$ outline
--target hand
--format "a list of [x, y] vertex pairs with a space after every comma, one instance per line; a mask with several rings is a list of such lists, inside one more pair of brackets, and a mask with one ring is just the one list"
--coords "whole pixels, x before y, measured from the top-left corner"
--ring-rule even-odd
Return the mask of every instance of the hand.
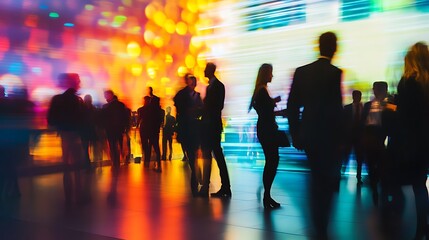
[[396, 111], [397, 107], [398, 106], [390, 103], [386, 103], [385, 108], [386, 110], [395, 111]]
[[275, 103], [282, 101], [281, 100], [281, 96], [278, 96], [273, 99]]
[[291, 145], [295, 146], [293, 147], [299, 151], [303, 151], [304, 149], [304, 148], [303, 144], [299, 141], [294, 141], [293, 139], [293, 144]]

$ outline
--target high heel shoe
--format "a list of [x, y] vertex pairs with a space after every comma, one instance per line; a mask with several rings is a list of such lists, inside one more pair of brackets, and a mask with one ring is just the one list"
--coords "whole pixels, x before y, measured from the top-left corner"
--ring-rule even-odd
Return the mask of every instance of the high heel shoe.
[[277, 202], [271, 198], [266, 198], [264, 197], [263, 201], [263, 205], [265, 209], [276, 209], [280, 208], [281, 204]]

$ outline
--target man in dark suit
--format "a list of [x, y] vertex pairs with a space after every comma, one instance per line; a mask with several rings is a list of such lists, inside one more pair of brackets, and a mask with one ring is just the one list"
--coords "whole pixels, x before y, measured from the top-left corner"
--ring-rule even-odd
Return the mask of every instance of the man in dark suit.
[[167, 114], [166, 112], [163, 128], [162, 141], [162, 155], [161, 159], [166, 161], [167, 151], [167, 145], [169, 150], [168, 160], [170, 160], [171, 162], [172, 156], [172, 139], [174, 132], [174, 126], [176, 125], [176, 121], [175, 117], [171, 115], [171, 108], [169, 105], [166, 109]]
[[[86, 123], [85, 110], [85, 106], [83, 101], [77, 94], [77, 92], [80, 88], [80, 78], [78, 74], [74, 73], [64, 73], [59, 75], [58, 79], [61, 87], [68, 89], [63, 93], [52, 98], [47, 117], [48, 124], [56, 129], [61, 137], [62, 157], [65, 168], [63, 179], [64, 183], [64, 190], [66, 205], [71, 204], [73, 199], [77, 201], [81, 201], [83, 196], [81, 192], [81, 177], [79, 169], [84, 166], [82, 135], [83, 127]], [[75, 166], [81, 166], [78, 168]]]
[[343, 157], [342, 172], [344, 173], [346, 166], [348, 162], [351, 151], [353, 150], [356, 159], [357, 167], [357, 172], [356, 176], [358, 185], [362, 185], [362, 180], [361, 176], [362, 166], [364, 155], [362, 139], [363, 124], [362, 117], [363, 106], [361, 102], [361, 98], [362, 94], [359, 90], [354, 90], [352, 93], [353, 102], [350, 104], [344, 106], [344, 112], [345, 140], [344, 159]]
[[124, 103], [118, 100], [117, 96], [113, 93], [112, 89], [104, 91], [104, 96], [107, 102], [107, 103], [103, 105], [100, 115], [102, 125], [105, 130], [109, 145], [110, 153], [111, 160], [114, 168], [118, 168], [120, 164], [120, 151], [123, 141], [123, 135], [126, 131], [129, 124], [129, 118], [127, 108]]
[[[334, 192], [338, 191], [339, 187], [341, 158], [341, 151], [340, 147], [342, 127], [342, 105], [341, 82], [342, 71], [338, 68], [332, 65], [331, 61], [337, 48], [337, 39], [335, 34], [331, 32], [326, 32], [321, 35], [319, 39], [319, 45], [320, 55], [319, 59], [314, 62], [296, 69], [293, 80], [287, 105], [288, 111], [288, 117], [294, 148], [305, 151], [311, 171], [310, 188], [310, 193], [311, 197], [310, 202], [312, 220], [316, 231], [317, 239], [327, 239], [327, 229]], [[301, 107], [303, 109], [302, 116], [300, 112]]]
[[385, 144], [384, 144], [387, 134], [387, 133], [384, 127], [385, 123], [382, 122], [382, 116], [386, 109], [387, 100], [386, 102], [388, 86], [387, 82], [379, 81], [373, 83], [374, 100], [364, 103], [362, 117], [364, 126], [363, 137], [365, 152], [365, 157], [368, 167], [368, 172], [372, 194], [373, 202], [377, 207], [379, 198], [378, 185], [381, 175], [381, 166], [385, 159], [386, 152]]
[[68, 89], [63, 93], [53, 97], [48, 111], [47, 120], [49, 125], [55, 127], [62, 139], [63, 162], [67, 165], [78, 164], [83, 164], [83, 149], [81, 140], [82, 132], [85, 121], [85, 106], [83, 101], [77, 94], [77, 92], [80, 88], [80, 78], [78, 74], [74, 73], [64, 73], [59, 75], [60, 86]]
[[208, 195], [208, 184], [210, 180], [211, 162], [213, 152], [216, 161], [219, 168], [222, 186], [218, 192], [210, 194], [213, 197], [222, 197], [230, 198], [232, 194], [230, 187], [230, 181], [226, 163], [222, 148], [221, 147], [221, 134], [223, 130], [221, 112], [224, 106], [225, 92], [225, 88], [222, 82], [217, 79], [215, 75], [216, 67], [215, 63], [207, 63], [206, 67], [204, 71], [205, 75], [209, 80], [209, 84], [206, 89], [206, 95], [204, 99], [204, 107], [202, 120], [203, 124], [202, 149], [204, 161], [207, 166], [204, 168], [205, 172], [203, 172], [203, 186], [207, 186], [207, 187], [200, 190], [200, 195]]

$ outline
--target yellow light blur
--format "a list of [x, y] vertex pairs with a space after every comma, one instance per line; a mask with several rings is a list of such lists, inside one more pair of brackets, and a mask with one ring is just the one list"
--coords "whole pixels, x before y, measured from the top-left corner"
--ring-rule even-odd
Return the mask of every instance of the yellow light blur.
[[203, 12], [207, 10], [209, 5], [209, 1], [207, 0], [197, 0], [197, 5], [199, 9], [199, 11]]
[[156, 11], [156, 9], [153, 4], [149, 4], [145, 9], [145, 14], [148, 19], [152, 19]]
[[166, 77], [162, 77], [164, 78], [161, 78], [161, 82], [162, 84], [166, 84], [170, 82], [170, 78]]
[[176, 26], [176, 32], [180, 35], [185, 35], [187, 32], [187, 25], [183, 22], [178, 22]]
[[144, 33], [144, 39], [146, 43], [151, 44], [152, 44], [152, 43], [154, 40], [156, 36], [155, 35], [152, 31], [148, 30], [147, 29]]
[[178, 75], [179, 77], [183, 77], [188, 71], [188, 69], [184, 66], [180, 66], [178, 69]]
[[139, 33], [141, 31], [141, 27], [139, 26], [135, 26], [130, 30], [135, 33]]
[[196, 48], [200, 48], [202, 45], [202, 41], [199, 39], [195, 37], [192, 37], [191, 40], [191, 45], [195, 47]]
[[143, 71], [142, 65], [140, 64], [133, 64], [131, 67], [131, 72], [133, 76], [141, 76], [141, 75]]
[[169, 19], [164, 23], [164, 29], [170, 34], [171, 34], [175, 33], [176, 29], [176, 26], [173, 20]]
[[128, 55], [132, 57], [136, 57], [140, 56], [141, 52], [141, 48], [139, 44], [138, 43], [133, 41], [133, 42], [128, 43], [127, 47], [127, 51]]
[[172, 63], [173, 62], [173, 58], [170, 54], [166, 54], [165, 58], [165, 62], [168, 63]]
[[195, 65], [195, 60], [194, 56], [190, 55], [187, 55], [185, 61], [186, 66], [189, 68], [193, 68]]
[[166, 87], [168, 88], [165, 88], [166, 95], [172, 96], [171, 95], [175, 94], [176, 93], [172, 90], [174, 89], [170, 87]]
[[156, 76], [156, 70], [154, 68], [150, 67], [147, 69], [147, 73], [149, 77], [149, 78], [154, 79]]
[[158, 48], [159, 48], [163, 47], [164, 43], [164, 42], [163, 38], [162, 38], [158, 36], [156, 37], [155, 38], [153, 42], [153, 45]]
[[163, 26], [164, 22], [166, 21], [166, 17], [165, 14], [161, 11], [157, 11], [156, 13], [155, 11], [154, 17], [153, 15], [154, 21], [158, 26]]
[[104, 11], [106, 12], [102, 12], [101, 15], [104, 17], [109, 17], [113, 14], [110, 12]]
[[206, 64], [206, 57], [204, 53], [200, 54], [199, 54], [197, 58], [197, 63], [199, 67], [204, 68]]
[[195, 13], [198, 11], [198, 6], [196, 2], [192, 1], [188, 1], [187, 3], [187, 7], [190, 12]]

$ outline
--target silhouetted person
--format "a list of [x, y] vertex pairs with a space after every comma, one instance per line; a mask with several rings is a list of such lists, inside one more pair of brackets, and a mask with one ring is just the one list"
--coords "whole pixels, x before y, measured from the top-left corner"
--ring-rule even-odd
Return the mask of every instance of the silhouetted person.
[[55, 127], [62, 139], [63, 162], [68, 165], [79, 164], [83, 164], [83, 158], [81, 136], [85, 119], [85, 107], [82, 99], [78, 96], [76, 94], [80, 87], [80, 79], [78, 74], [74, 73], [65, 73], [59, 75], [60, 86], [68, 89], [63, 94], [57, 95], [52, 98], [47, 118], [49, 125]]
[[179, 90], [173, 99], [176, 108], [177, 116], [177, 139], [182, 145], [186, 154], [191, 171], [190, 187], [193, 196], [195, 197], [199, 196], [198, 191], [198, 184], [195, 165], [197, 151], [200, 144], [200, 125], [201, 109], [203, 105], [202, 100], [199, 93], [195, 91], [196, 83], [196, 78], [189, 74], [185, 74], [184, 78], [186, 85], [183, 89]]
[[276, 202], [271, 196], [271, 189], [277, 170], [279, 162], [279, 157], [278, 142], [274, 136], [277, 136], [278, 126], [275, 120], [276, 113], [274, 110], [276, 103], [280, 100], [279, 96], [275, 99], [271, 98], [267, 89], [267, 84], [272, 81], [273, 74], [272, 73], [273, 68], [271, 64], [263, 63], [259, 69], [255, 84], [255, 86], [249, 108], [249, 112], [253, 108], [255, 109], [258, 115], [257, 128], [257, 136], [265, 155], [265, 163], [263, 175], [263, 182], [265, 193], [264, 191], [263, 205], [265, 209], [274, 209], [280, 207], [280, 203]]
[[[335, 34], [331, 32], [325, 32], [319, 38], [319, 45], [320, 55], [319, 59], [314, 62], [296, 69], [293, 80], [287, 105], [289, 122], [294, 148], [305, 151], [311, 171], [310, 188], [311, 199], [310, 200], [312, 219], [315, 227], [317, 239], [327, 239], [327, 228], [331, 211], [333, 194], [339, 190], [340, 171], [341, 163], [341, 152], [340, 147], [342, 128], [341, 130], [342, 118], [341, 70], [331, 64], [331, 60], [336, 52], [337, 46], [337, 39]], [[304, 108], [301, 114], [300, 108]]]
[[379, 194], [378, 189], [378, 184], [380, 179], [381, 167], [385, 157], [385, 144], [384, 144], [387, 134], [383, 126], [382, 117], [386, 104], [385, 99], [387, 96], [387, 83], [379, 81], [373, 83], [374, 100], [368, 102], [364, 105], [362, 118], [364, 123], [364, 134], [363, 139], [364, 143], [365, 159], [367, 163], [370, 186], [372, 190], [372, 197], [374, 205], [378, 205]]
[[153, 89], [152, 87], [148, 87], [147, 90], [147, 97], [148, 95], [150, 99], [149, 100], [149, 104], [155, 104], [155, 105], [160, 103], [160, 98], [157, 96], [153, 94]]
[[129, 123], [128, 111], [124, 103], [120, 102], [113, 92], [112, 90], [107, 90], [103, 93], [107, 103], [103, 105], [100, 115], [102, 124], [105, 130], [109, 146], [111, 160], [114, 168], [118, 168], [120, 165], [120, 153], [121, 147], [123, 140], [123, 135], [125, 132]]
[[151, 128], [150, 121], [150, 97], [146, 95], [143, 99], [143, 106], [138, 109], [137, 112], [137, 127], [139, 130], [142, 149], [142, 152], [144, 156], [144, 164], [149, 165], [151, 158], [151, 149], [149, 141]]
[[160, 154], [159, 141], [159, 133], [163, 120], [164, 113], [159, 104], [159, 99], [153, 99], [149, 96], [144, 96], [144, 106], [138, 109], [138, 124], [140, 132], [140, 136], [142, 145], [142, 149], [144, 153], [144, 161], [146, 165], [150, 163], [151, 157], [151, 153], [153, 147], [156, 155], [156, 162], [154, 170], [161, 172], [161, 164], [160, 160], [161, 158]]
[[4, 87], [0, 85], [0, 202], [3, 200], [7, 200], [16, 198], [20, 196], [20, 192], [18, 183], [17, 166], [29, 159], [29, 146], [30, 132], [32, 125], [31, 123], [33, 118], [33, 104], [27, 99], [26, 89], [20, 89], [16, 87], [6, 96], [6, 92]]
[[132, 113], [131, 109], [127, 107], [126, 108], [125, 110], [126, 124], [127, 122], [124, 133], [125, 141], [126, 145], [122, 144], [121, 147], [121, 152], [124, 156], [124, 160], [125, 164], [128, 164], [130, 162], [131, 156], [131, 141], [130, 132], [133, 124]]
[[81, 179], [79, 169], [85, 165], [83, 157], [83, 150], [81, 138], [85, 119], [85, 107], [82, 99], [78, 96], [76, 94], [80, 87], [80, 79], [78, 74], [74, 73], [65, 73], [59, 75], [60, 86], [67, 89], [63, 94], [57, 95], [52, 98], [48, 113], [47, 119], [49, 125], [55, 127], [61, 137], [62, 153], [63, 161], [65, 165], [64, 180], [64, 186], [66, 201], [66, 203], [70, 203], [74, 200], [79, 201], [81, 189]]
[[168, 147], [169, 152], [168, 156], [168, 160], [172, 160], [172, 139], [174, 132], [174, 128], [176, 124], [176, 120], [174, 116], [171, 115], [171, 108], [169, 105], [166, 109], [166, 112], [165, 119], [163, 127], [162, 144], [162, 155], [161, 159], [166, 161], [167, 151], [167, 145]]
[[[232, 195], [229, 176], [225, 159], [221, 145], [221, 134], [223, 130], [222, 117], [222, 110], [224, 106], [225, 92], [224, 84], [215, 76], [216, 66], [214, 63], [207, 63], [204, 73], [209, 80], [209, 84], [206, 89], [206, 95], [204, 99], [204, 107], [202, 120], [203, 124], [202, 143], [202, 148], [204, 163], [209, 165], [206, 175], [203, 171], [203, 176], [208, 179], [203, 180], [203, 184], [210, 180], [211, 164], [213, 154], [219, 168], [222, 186], [219, 191], [211, 194], [212, 197], [224, 197], [231, 198]], [[208, 187], [202, 189], [202, 194], [208, 194]]]
[[91, 146], [94, 152], [94, 156], [97, 155], [96, 152], [98, 150], [96, 145], [97, 139], [96, 125], [97, 115], [97, 110], [92, 103], [92, 95], [84, 95], [84, 115], [85, 119], [83, 127], [82, 137], [82, 141], [84, 156], [84, 161], [88, 168], [91, 164], [90, 154]]
[[363, 123], [362, 118], [363, 106], [361, 100], [362, 93], [355, 89], [352, 93], [353, 102], [350, 104], [344, 106], [344, 110], [345, 142], [344, 157], [342, 167], [343, 167], [342, 171], [344, 174], [352, 150], [353, 150], [355, 157], [357, 165], [357, 171], [356, 176], [358, 185], [362, 184], [362, 179], [361, 174], [364, 157], [364, 151], [362, 139]]
[[[429, 239], [428, 218], [428, 191], [426, 186], [427, 176], [427, 171], [429, 163], [429, 157], [427, 151], [429, 144], [429, 54], [428, 45], [423, 42], [418, 42], [411, 47], [405, 57], [405, 61], [404, 72], [397, 88], [397, 99], [398, 133], [397, 140], [401, 145], [395, 148], [397, 150], [395, 154], [403, 164], [397, 164], [404, 167], [397, 169], [397, 173], [405, 177], [404, 182], [408, 184], [412, 183], [415, 199], [417, 222], [415, 239]], [[398, 179], [397, 175], [394, 179]]]

